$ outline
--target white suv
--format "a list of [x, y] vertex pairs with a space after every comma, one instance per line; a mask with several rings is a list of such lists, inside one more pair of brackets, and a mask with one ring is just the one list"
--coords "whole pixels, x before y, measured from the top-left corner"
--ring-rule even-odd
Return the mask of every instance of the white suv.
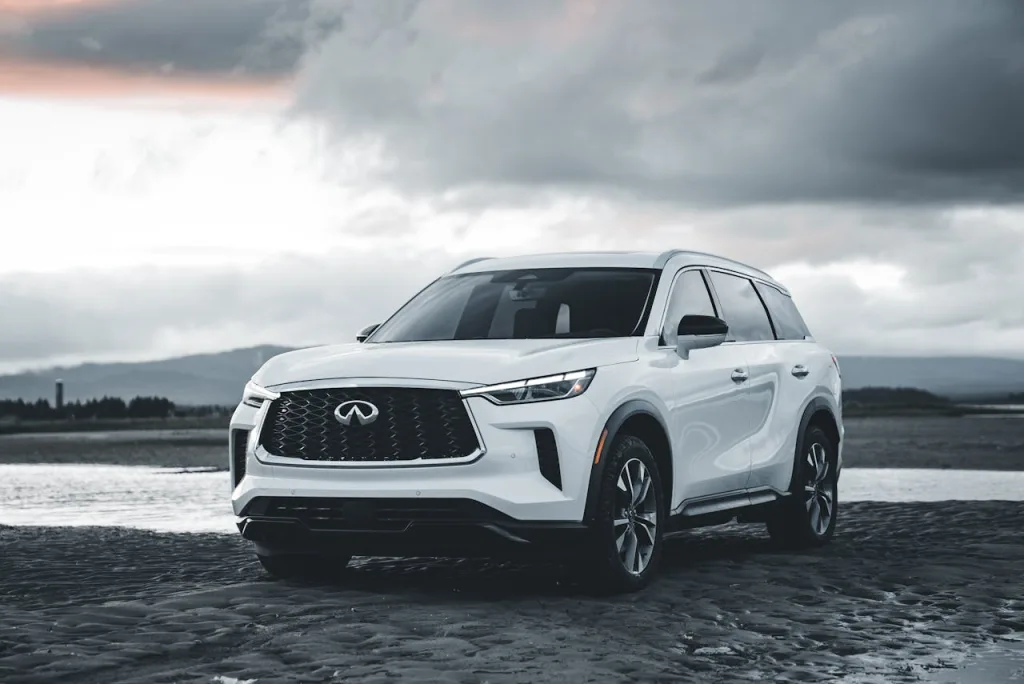
[[840, 372], [836, 358], [812, 338], [786, 289], [764, 272], [724, 258], [684, 250], [661, 253], [578, 253], [475, 259], [432, 282], [382, 324], [362, 330], [356, 342], [294, 351], [270, 359], [249, 381], [230, 426], [232, 501], [239, 528], [270, 575], [285, 577], [343, 567], [352, 555], [439, 556], [552, 553], [585, 563], [585, 576], [611, 591], [629, 591], [645, 586], [656, 571], [665, 539], [685, 529], [737, 520], [766, 523], [771, 538], [790, 547], [821, 545], [833, 537], [843, 437]]

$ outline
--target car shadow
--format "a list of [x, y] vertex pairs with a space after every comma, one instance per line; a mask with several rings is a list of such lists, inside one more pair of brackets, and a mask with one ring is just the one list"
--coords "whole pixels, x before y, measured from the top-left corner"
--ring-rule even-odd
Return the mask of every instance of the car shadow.
[[[586, 581], [586, 568], [576, 569], [571, 561], [551, 560], [527, 560], [357, 557], [344, 570], [313, 580], [302, 580], [303, 585], [315, 584], [326, 589], [355, 590], [389, 595], [434, 594], [449, 599], [454, 594], [467, 599], [500, 600], [516, 597], [601, 596]], [[666, 540], [658, 582], [671, 581], [700, 566], [722, 562], [756, 562], [759, 555], [777, 552], [760, 525], [734, 526], [727, 532], [716, 534], [714, 527]]]

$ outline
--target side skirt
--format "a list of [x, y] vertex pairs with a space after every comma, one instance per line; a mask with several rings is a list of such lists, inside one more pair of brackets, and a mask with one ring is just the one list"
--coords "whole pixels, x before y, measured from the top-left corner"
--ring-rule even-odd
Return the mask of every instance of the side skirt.
[[684, 501], [671, 514], [665, 536], [669, 538], [690, 529], [727, 524], [735, 521], [743, 523], [765, 522], [779, 501], [787, 497], [788, 493], [779, 491], [769, 487], [763, 487], [747, 490], [741, 490]]

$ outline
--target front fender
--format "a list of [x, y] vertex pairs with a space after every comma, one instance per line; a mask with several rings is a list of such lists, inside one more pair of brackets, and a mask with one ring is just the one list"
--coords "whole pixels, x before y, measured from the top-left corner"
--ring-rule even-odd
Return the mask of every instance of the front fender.
[[664, 419], [652, 402], [639, 398], [635, 398], [626, 401], [614, 410], [606, 421], [594, 449], [594, 460], [591, 471], [584, 516], [584, 521], [591, 521], [595, 516], [598, 503], [599, 487], [607, 461], [607, 453], [617, 434], [628, 419], [639, 414], [644, 414], [656, 420], [661, 426], [670, 445], [670, 433]]

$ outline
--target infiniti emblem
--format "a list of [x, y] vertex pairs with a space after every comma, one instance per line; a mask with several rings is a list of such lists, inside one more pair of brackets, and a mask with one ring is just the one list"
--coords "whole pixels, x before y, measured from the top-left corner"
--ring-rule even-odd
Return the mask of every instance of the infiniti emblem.
[[369, 402], [360, 400], [354, 400], [345, 402], [337, 406], [334, 412], [334, 416], [338, 422], [345, 426], [350, 426], [354, 420], [361, 425], [369, 425], [376, 421], [379, 416], [379, 410], [375, 405]]

